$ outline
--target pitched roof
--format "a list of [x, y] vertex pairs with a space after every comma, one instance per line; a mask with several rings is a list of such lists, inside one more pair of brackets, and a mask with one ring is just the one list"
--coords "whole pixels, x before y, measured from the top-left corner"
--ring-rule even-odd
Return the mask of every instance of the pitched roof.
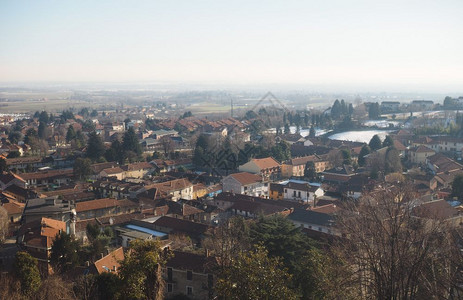
[[100, 274], [104, 272], [117, 272], [120, 266], [119, 262], [123, 260], [124, 258], [124, 254], [122, 246], [102, 258], [96, 261], [95, 261], [94, 265], [99, 275]]
[[160, 183], [156, 183], [145, 187], [147, 190], [151, 188], [156, 188], [156, 189], [167, 193], [173, 191], [181, 190], [186, 188], [192, 186], [192, 184], [189, 180], [184, 178], [179, 178], [181, 179], [178, 179], [167, 181]]
[[283, 193], [284, 187], [284, 185], [283, 184], [275, 183], [270, 183], [270, 187], [269, 185], [270, 190], [276, 192]]
[[401, 142], [397, 140], [393, 140], [394, 147], [399, 151], [405, 151], [406, 149], [406, 148]]
[[10, 201], [12, 202], [2, 204], [2, 207], [7, 211], [8, 215], [11, 215], [22, 214], [23, 210], [25, 205], [22, 203], [14, 202]]
[[15, 179], [17, 179], [23, 182], [25, 182], [24, 179], [17, 175], [11, 172], [7, 173], [0, 173], [0, 181], [4, 183], [5, 184], [7, 184]]
[[247, 172], [241, 172], [239, 173], [235, 173], [228, 176], [230, 176], [236, 180], [242, 184], [240, 185], [247, 185], [262, 181], [262, 177], [256, 174], [252, 174]]
[[322, 161], [322, 160], [319, 156], [315, 155], [308, 155], [310, 156], [305, 156], [291, 159], [290, 162], [290, 164], [294, 166], [299, 165], [304, 165], [308, 162], [310, 161], [313, 162]]
[[295, 221], [314, 224], [318, 225], [327, 226], [331, 225], [333, 221], [332, 217], [328, 214], [309, 210], [299, 209], [296, 208], [292, 213], [288, 215], [288, 218]]
[[80, 202], [76, 203], [76, 212], [81, 212], [106, 208], [115, 207], [136, 206], [138, 205], [134, 202], [126, 199], [120, 200], [113, 199], [107, 198], [102, 198], [104, 199], [99, 199], [87, 201]]
[[313, 192], [317, 190], [320, 187], [316, 186], [311, 186], [310, 184], [306, 183], [301, 183], [289, 181], [285, 186], [285, 188], [293, 189], [303, 191], [309, 191]]
[[147, 162], [141, 162], [137, 163], [134, 163], [123, 166], [122, 167], [124, 170], [129, 171], [135, 171], [142, 170], [153, 169], [154, 167], [154, 166]]
[[162, 216], [157, 220], [153, 223], [157, 226], [159, 226], [172, 229], [172, 230], [178, 232], [182, 232], [197, 235], [203, 234], [210, 227], [204, 224], [193, 222], [181, 219], [174, 218], [166, 216]]
[[24, 173], [20, 175], [19, 176], [23, 179], [27, 181], [27, 180], [38, 179], [52, 178], [59, 177], [69, 177], [73, 176], [73, 169], [61, 169], [57, 170], [49, 170], [37, 172], [28, 173]]
[[111, 168], [117, 166], [117, 163], [115, 162], [105, 162], [103, 163], [99, 163], [93, 164], [92, 163], [91, 168], [94, 174], [98, 174], [99, 173], [103, 170], [109, 168]]
[[459, 215], [458, 211], [453, 207], [445, 200], [437, 200], [435, 201], [426, 202], [418, 206], [413, 209], [413, 213], [417, 216], [424, 218], [439, 219], [448, 219]]
[[435, 151], [423, 145], [421, 145], [417, 147], [412, 150], [413, 151], [417, 153], [427, 153], [431, 152], [435, 153]]
[[320, 206], [313, 207], [311, 210], [316, 212], [328, 214], [333, 214], [339, 211], [340, 209], [336, 204], [330, 203], [332, 204], [328, 204]]
[[429, 157], [428, 158], [428, 162], [429, 162], [434, 165], [436, 169], [436, 173], [449, 172], [457, 170], [461, 170], [463, 169], [463, 165], [460, 164], [452, 159], [447, 157], [441, 153], [438, 153], [434, 155]]
[[124, 172], [124, 170], [122, 168], [118, 167], [110, 167], [112, 168], [107, 168], [102, 170], [102, 172], [104, 172], [109, 175], [119, 174]]
[[255, 158], [250, 161], [254, 162], [260, 169], [266, 169], [279, 167], [280, 165], [276, 160], [271, 157], [266, 157], [268, 158], [263, 158], [259, 159]]
[[217, 262], [215, 258], [213, 257], [185, 252], [177, 251], [173, 251], [173, 257], [167, 261], [166, 266], [174, 269], [187, 270], [191, 270], [198, 273], [208, 273], [212, 271], [216, 265]]

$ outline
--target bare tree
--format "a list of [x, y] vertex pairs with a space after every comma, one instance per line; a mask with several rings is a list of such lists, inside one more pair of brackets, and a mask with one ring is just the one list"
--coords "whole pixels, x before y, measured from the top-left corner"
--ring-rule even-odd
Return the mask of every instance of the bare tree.
[[0, 244], [3, 243], [7, 235], [8, 231], [8, 224], [9, 226], [8, 215], [6, 209], [1, 206], [0, 207]]
[[244, 219], [240, 217], [234, 217], [225, 221], [217, 227], [212, 229], [208, 236], [204, 239], [203, 245], [210, 253], [218, 258], [219, 264], [222, 269], [230, 265], [231, 261], [238, 256], [239, 253], [249, 249], [250, 243], [249, 245], [248, 228]]
[[344, 232], [346, 238], [336, 246], [334, 253], [338, 260], [346, 263], [350, 266], [352, 283], [357, 287], [357, 299], [447, 299], [455, 294], [455, 290], [458, 286], [458, 276], [461, 264], [461, 256], [458, 247], [459, 238], [444, 220], [437, 218], [422, 218], [415, 215], [415, 194], [403, 184], [389, 189], [384, 189], [367, 195], [358, 203], [351, 203], [347, 206], [344, 214], [340, 216], [337, 223]]

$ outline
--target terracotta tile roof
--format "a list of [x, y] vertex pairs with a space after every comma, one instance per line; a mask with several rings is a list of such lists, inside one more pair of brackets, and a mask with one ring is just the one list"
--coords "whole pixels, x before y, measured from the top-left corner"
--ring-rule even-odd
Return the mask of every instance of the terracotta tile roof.
[[61, 177], [72, 177], [73, 175], [73, 169], [62, 169], [58, 170], [50, 170], [37, 172], [29, 173], [24, 173], [20, 175], [19, 176], [25, 180], [40, 179], [52, 178]]
[[439, 219], [448, 219], [459, 215], [458, 211], [453, 207], [445, 200], [437, 200], [423, 203], [422, 205], [418, 206], [413, 209], [413, 213], [417, 216], [424, 218]]
[[435, 153], [435, 151], [423, 145], [421, 145], [417, 147], [412, 150], [413, 151], [417, 153], [427, 153], [431, 152]]
[[122, 246], [102, 258], [96, 261], [95, 261], [94, 265], [99, 275], [100, 274], [104, 272], [118, 272], [120, 266], [119, 262], [123, 260], [124, 258], [124, 254]]
[[255, 163], [260, 169], [265, 169], [276, 168], [280, 166], [280, 165], [275, 159], [271, 157], [266, 157], [268, 158], [255, 159], [257, 158], [252, 159], [251, 161]]
[[397, 140], [393, 140], [394, 147], [399, 151], [405, 151], [407, 149], [401, 142]]
[[115, 207], [136, 206], [138, 205], [134, 202], [129, 200], [123, 199], [125, 200], [119, 200], [107, 198], [102, 198], [104, 199], [99, 199], [87, 201], [80, 202], [76, 203], [76, 210], [77, 212], [81, 212], [106, 208]]
[[42, 217], [41, 222], [42, 226], [45, 225], [51, 228], [54, 228], [59, 230], [66, 231], [66, 224], [65, 222], [53, 219]]
[[323, 160], [318, 156], [316, 155], [308, 155], [310, 156], [305, 156], [291, 159], [290, 162], [291, 165], [295, 166], [300, 165], [305, 165], [308, 161], [314, 162]]
[[101, 171], [104, 172], [109, 175], [119, 174], [124, 172], [124, 170], [122, 168], [118, 167], [111, 167], [113, 168], [108, 168]]
[[28, 157], [24, 157], [12, 158], [7, 158], [6, 161], [7, 165], [11, 165], [25, 163], [37, 163], [42, 161], [42, 157], [39, 157], [32, 156]]
[[262, 182], [262, 177], [258, 175], [249, 173], [247, 172], [242, 172], [238, 173], [235, 173], [230, 175], [228, 175], [232, 177], [243, 185], [247, 185], [252, 184], [258, 182]]
[[93, 164], [92, 163], [91, 168], [94, 174], [97, 174], [101, 172], [102, 170], [110, 168], [115, 167], [118, 165], [116, 162], [104, 162], [106, 163], [101, 163]]
[[145, 187], [147, 190], [151, 188], [155, 188], [162, 192], [169, 192], [173, 191], [182, 190], [191, 186], [192, 186], [192, 184], [188, 179], [182, 178], [181, 179], [177, 179], [164, 182], [160, 183], [156, 183]]
[[434, 155], [429, 157], [428, 158], [428, 162], [429, 162], [434, 165], [436, 169], [436, 173], [449, 172], [463, 169], [463, 165], [460, 164], [452, 159], [447, 157], [441, 153], [438, 153]]
[[138, 220], [146, 218], [153, 216], [153, 214], [149, 213], [140, 213], [136, 212], [136, 213], [121, 214], [119, 215], [102, 217], [84, 220], [78, 220], [76, 223], [76, 232], [85, 232], [87, 224], [91, 224], [103, 226], [113, 226], [127, 223], [133, 220]]
[[145, 170], [155, 168], [150, 163], [146, 162], [141, 162], [137, 163], [134, 163], [123, 166], [122, 167], [124, 170], [129, 171]]
[[313, 207], [311, 210], [316, 212], [328, 214], [333, 214], [339, 211], [341, 209], [334, 204], [328, 204], [326, 205]]
[[13, 215], [22, 214], [25, 204], [16, 202], [10, 201], [12, 202], [2, 204], [2, 207], [7, 211], [8, 215]]

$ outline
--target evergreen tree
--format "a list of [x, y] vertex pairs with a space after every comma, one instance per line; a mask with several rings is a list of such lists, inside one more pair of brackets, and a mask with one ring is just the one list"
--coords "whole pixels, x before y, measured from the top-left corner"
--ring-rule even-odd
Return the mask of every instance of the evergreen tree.
[[337, 119], [341, 116], [342, 112], [342, 108], [341, 104], [338, 99], [336, 99], [331, 109], [331, 114], [332, 118], [336, 120]]
[[38, 260], [26, 252], [21, 251], [16, 253], [14, 265], [13, 269], [16, 276], [19, 280], [21, 284], [21, 289], [23, 294], [27, 297], [32, 297], [36, 291], [37, 292], [40, 287], [41, 283], [41, 279], [38, 267]]
[[314, 126], [312, 126], [310, 127], [309, 136], [310, 138], [314, 138], [316, 136], [316, 132], [314, 128]]
[[74, 139], [76, 138], [76, 133], [74, 128], [71, 124], [68, 128], [66, 135], [66, 142], [69, 143]]
[[40, 122], [38, 129], [38, 135], [40, 139], [46, 139], [47, 137], [47, 128], [46, 123], [42, 122]]
[[254, 251], [241, 252], [231, 265], [222, 272], [218, 280], [216, 288], [219, 297], [225, 299], [234, 299], [238, 300], [245, 299], [297, 299], [296, 293], [290, 287], [291, 279], [291, 275], [287, 273], [278, 257], [268, 257], [268, 253], [265, 248], [258, 245]]
[[346, 149], [342, 149], [341, 152], [343, 159], [343, 164], [348, 165], [350, 165], [352, 162], [351, 155], [350, 151]]
[[49, 122], [49, 117], [46, 111], [42, 111], [40, 114], [39, 118], [39, 122], [42, 122], [46, 124]]
[[56, 236], [53, 242], [51, 249], [50, 261], [55, 271], [61, 273], [71, 269], [76, 266], [79, 262], [79, 256], [78, 254], [80, 250], [78, 241], [74, 240], [70, 235], [64, 232], [62, 232]]
[[22, 136], [21, 132], [17, 131], [13, 131], [8, 134], [8, 139], [12, 144], [16, 144], [21, 140]]
[[390, 135], [387, 135], [382, 144], [382, 147], [389, 147], [394, 146], [394, 142]]
[[374, 135], [370, 141], [369, 144], [370, 149], [373, 151], [375, 151], [381, 148], [382, 147], [382, 143], [380, 137], [378, 135]]
[[284, 134], [289, 134], [290, 132], [290, 125], [287, 123], [285, 123], [284, 128]]
[[452, 183], [452, 195], [453, 197], [457, 197], [459, 200], [463, 200], [463, 175], [459, 175], [455, 177]]
[[107, 150], [106, 151], [104, 155], [106, 160], [110, 162], [115, 161], [119, 163], [119, 164], [123, 164], [124, 160], [124, 154], [122, 148], [122, 144], [118, 141], [120, 140], [116, 140], [112, 142], [111, 147]]
[[354, 109], [352, 103], [349, 103], [348, 114], [352, 116], [354, 112]]
[[369, 154], [370, 154], [371, 150], [369, 146], [366, 143], [362, 148], [359, 154], [358, 161], [359, 166], [364, 166], [366, 161], [365, 160], [365, 156]]
[[371, 103], [369, 107], [369, 118], [372, 119], [377, 119], [379, 118], [381, 114], [380, 111], [380, 107], [378, 103], [377, 102], [375, 103]]
[[86, 155], [93, 161], [97, 161], [99, 160], [101, 156], [103, 156], [105, 152], [105, 148], [102, 140], [98, 134], [95, 131], [90, 133], [88, 137], [87, 150]]
[[141, 156], [142, 152], [142, 148], [139, 142], [139, 140], [135, 131], [133, 127], [131, 127], [125, 132], [123, 137], [122, 148], [126, 154], [129, 150], [130, 151], [134, 152], [137, 156]]
[[31, 143], [31, 139], [36, 138], [38, 138], [38, 134], [36, 130], [33, 128], [31, 128], [27, 130], [24, 140], [24, 143], [29, 144]]
[[90, 175], [92, 174], [91, 164], [91, 160], [87, 158], [77, 158], [75, 161], [73, 169], [75, 177], [79, 178], [80, 180], [85, 179]]

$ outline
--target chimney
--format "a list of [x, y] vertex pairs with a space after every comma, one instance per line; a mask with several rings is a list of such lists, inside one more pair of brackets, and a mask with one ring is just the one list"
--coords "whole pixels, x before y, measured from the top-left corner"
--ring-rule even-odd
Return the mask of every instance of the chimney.
[[205, 252], [205, 256], [208, 257], [210, 256], [209, 248], [208, 250], [206, 247]]
[[114, 264], [113, 268], [113, 272], [116, 272], [117, 270], [117, 268]]
[[86, 261], [85, 264], [86, 267], [89, 267], [90, 265], [90, 261]]
[[100, 255], [101, 257], [100, 256], [101, 259], [104, 258], [104, 253], [100, 253]]

